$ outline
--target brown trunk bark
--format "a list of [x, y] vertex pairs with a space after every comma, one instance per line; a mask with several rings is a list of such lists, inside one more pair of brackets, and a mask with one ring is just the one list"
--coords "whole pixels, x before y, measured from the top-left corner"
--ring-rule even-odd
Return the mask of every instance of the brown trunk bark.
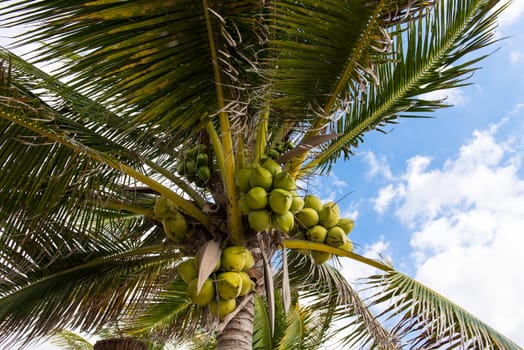
[[253, 324], [254, 318], [254, 298], [251, 296], [243, 309], [241, 309], [222, 331], [217, 337], [216, 350], [248, 350], [252, 349]]
[[94, 346], [94, 350], [148, 350], [147, 345], [141, 341], [133, 338], [115, 338], [111, 339], [107, 339], [101, 340], [96, 342]]

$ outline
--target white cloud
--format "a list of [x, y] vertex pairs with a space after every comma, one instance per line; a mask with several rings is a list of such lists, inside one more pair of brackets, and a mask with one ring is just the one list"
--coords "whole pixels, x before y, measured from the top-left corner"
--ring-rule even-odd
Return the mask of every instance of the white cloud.
[[378, 213], [383, 214], [388, 208], [393, 200], [399, 196], [403, 195], [405, 189], [402, 184], [395, 186], [391, 184], [381, 189], [380, 189], [378, 196], [371, 201], [374, 203], [374, 208]]
[[520, 258], [524, 244], [524, 179], [521, 174], [522, 140], [509, 139], [500, 142], [496, 138], [500, 124], [483, 131], [475, 131], [471, 139], [461, 147], [456, 157], [448, 160], [440, 167], [431, 167], [431, 159], [422, 155], [409, 159], [404, 174], [397, 182], [382, 189], [386, 193], [396, 193], [396, 214], [402, 223], [413, 230], [411, 245], [414, 250], [417, 279], [461, 305], [486, 322], [522, 345], [524, 341], [524, 310], [521, 306], [521, 297], [524, 293], [524, 276], [522, 272]]
[[510, 60], [511, 64], [516, 64], [522, 61], [523, 57], [522, 53], [520, 51], [516, 50], [510, 52]]
[[438, 90], [423, 94], [420, 97], [423, 99], [439, 101], [443, 101], [446, 103], [454, 106], [466, 104], [470, 99], [465, 95], [463, 90], [459, 88], [452, 88], [454, 89]]
[[[521, 0], [514, 0], [506, 10], [502, 12], [498, 19], [498, 24], [499, 22], [500, 27], [504, 28], [505, 27], [510, 26], [519, 20], [522, 15], [524, 15], [524, 2]], [[501, 4], [503, 3], [505, 2], [501, 2]]]
[[364, 160], [369, 167], [369, 172], [368, 170], [367, 176], [371, 178], [379, 175], [383, 177], [388, 180], [393, 178], [390, 168], [385, 156], [378, 156], [369, 151], [362, 154]]

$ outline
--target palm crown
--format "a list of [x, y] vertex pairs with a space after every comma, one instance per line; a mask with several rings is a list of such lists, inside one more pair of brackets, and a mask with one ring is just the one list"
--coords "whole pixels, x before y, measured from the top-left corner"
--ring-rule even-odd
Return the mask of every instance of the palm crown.
[[[347, 236], [336, 242], [316, 238], [300, 216], [305, 192], [298, 181], [329, 170], [338, 159], [350, 157], [366, 132], [397, 121], [398, 117], [422, 117], [446, 104], [422, 98], [424, 93], [463, 85], [483, 55], [466, 55], [492, 43], [499, 0], [410, 1], [406, 0], [286, 1], [21, 1], [2, 10], [5, 25], [39, 23], [22, 37], [20, 43], [45, 42], [32, 64], [2, 49], [0, 84], [0, 232], [0, 322], [3, 342], [23, 335], [28, 340], [67, 326], [92, 331], [114, 323], [138, 336], [186, 339], [210, 329], [219, 332], [217, 348], [227, 348], [228, 334], [238, 334], [238, 322], [255, 323], [254, 332], [248, 331], [246, 348], [288, 347], [300, 341], [315, 349], [334, 331], [344, 344], [382, 348], [491, 347], [515, 350], [518, 346], [448, 300], [384, 263], [353, 253]], [[196, 283], [199, 292], [207, 278], [219, 280], [215, 266], [228, 247], [247, 247], [255, 259], [247, 272], [253, 285], [242, 297], [234, 296], [235, 310], [217, 320], [194, 298], [188, 299], [179, 263], [198, 256]], [[352, 258], [384, 272], [366, 281], [373, 291], [365, 302], [334, 266], [321, 263], [333, 255]], [[267, 187], [250, 176], [266, 162], [274, 169]], [[53, 77], [33, 65], [39, 62], [59, 61], [61, 67]], [[297, 331], [279, 335], [278, 330], [305, 327], [318, 330], [307, 337]], [[258, 197], [271, 197], [259, 203], [246, 202], [254, 187], [264, 189]], [[287, 185], [275, 186], [277, 172], [288, 181]], [[319, 221], [325, 227], [338, 226], [336, 222]], [[371, 312], [374, 305], [382, 310], [378, 316]], [[298, 301], [313, 300], [306, 308]], [[239, 175], [250, 173], [247, 181]]]

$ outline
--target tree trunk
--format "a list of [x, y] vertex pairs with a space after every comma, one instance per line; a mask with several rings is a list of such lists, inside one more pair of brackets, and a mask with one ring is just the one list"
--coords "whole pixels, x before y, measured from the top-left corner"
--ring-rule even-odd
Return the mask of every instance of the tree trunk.
[[110, 339], [106, 339], [102, 340], [96, 342], [94, 346], [94, 350], [148, 350], [147, 345], [141, 341], [133, 338], [114, 338]]
[[248, 350], [252, 349], [253, 324], [254, 318], [254, 298], [252, 294], [248, 301], [245, 305], [226, 326], [217, 337], [216, 350]]

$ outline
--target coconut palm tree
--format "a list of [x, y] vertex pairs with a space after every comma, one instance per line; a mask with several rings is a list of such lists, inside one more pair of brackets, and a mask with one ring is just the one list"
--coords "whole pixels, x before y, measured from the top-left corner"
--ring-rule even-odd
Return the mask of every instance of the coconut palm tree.
[[[354, 252], [348, 237], [352, 220], [339, 217], [336, 203], [318, 203], [303, 185], [309, 178], [327, 173], [335, 162], [351, 157], [366, 133], [405, 117], [423, 117], [447, 104], [423, 98], [425, 93], [464, 85], [484, 55], [480, 50], [493, 43], [497, 15], [504, 9], [502, 0], [310, 0], [294, 1], [214, 0], [68, 1], [48, 0], [11, 2], [0, 11], [3, 26], [32, 25], [20, 39], [19, 44], [44, 43], [27, 61], [2, 48], [0, 52], [0, 307], [0, 342], [29, 341], [65, 328], [94, 332], [104, 327], [117, 326], [131, 335], [162, 339], [187, 340], [198, 334], [216, 337], [216, 349], [289, 348], [298, 342], [319, 345], [335, 334], [343, 345], [384, 349], [417, 348], [484, 348], [519, 349], [516, 344], [437, 293], [398, 271], [386, 261], [371, 260]], [[327, 259], [353, 259], [383, 272], [367, 279], [365, 299]], [[51, 76], [38, 68], [37, 64], [55, 62], [60, 67]], [[280, 333], [279, 321], [297, 330], [291, 336]], [[308, 335], [300, 332], [306, 326], [317, 331]]]

